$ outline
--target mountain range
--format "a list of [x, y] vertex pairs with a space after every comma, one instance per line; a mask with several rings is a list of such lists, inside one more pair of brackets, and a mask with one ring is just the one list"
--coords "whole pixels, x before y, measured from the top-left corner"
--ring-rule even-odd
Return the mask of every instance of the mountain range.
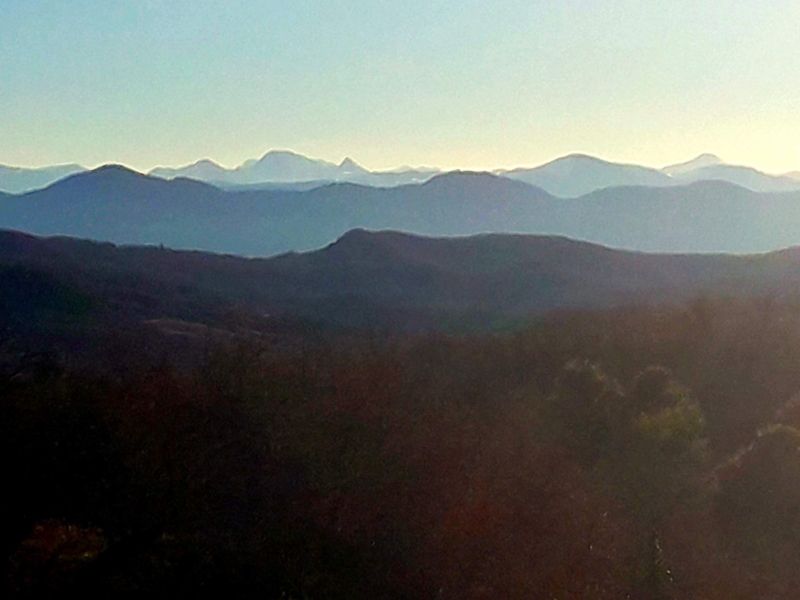
[[163, 244], [169, 247], [256, 256], [315, 249], [326, 245], [353, 228], [400, 230], [423, 235], [448, 236], [494, 232], [559, 235], [627, 249], [656, 252], [722, 252], [747, 253], [773, 250], [800, 243], [800, 192], [755, 192], [723, 181], [702, 181], [681, 186], [604, 188], [576, 198], [560, 198], [527, 183], [485, 173], [455, 172], [438, 175], [423, 183], [383, 188], [337, 182], [306, 190], [226, 190], [186, 178], [169, 180], [143, 175], [120, 166], [106, 166], [92, 171], [76, 174], [40, 190], [21, 195], [0, 196], [0, 227], [47, 235], [64, 235], [125, 244]]
[[575, 154], [563, 157], [531, 169], [519, 168], [495, 173], [522, 181], [540, 187], [554, 195], [562, 197], [577, 197], [598, 190], [612, 187], [635, 186], [661, 187], [678, 186], [700, 181], [724, 181], [758, 192], [792, 191], [800, 189], [797, 178], [790, 175], [770, 175], [750, 167], [726, 164], [714, 154], [703, 154], [687, 162], [658, 169], [636, 165], [608, 162], [588, 155]]
[[148, 174], [166, 179], [181, 177], [196, 179], [223, 187], [240, 186], [257, 186], [261, 184], [291, 184], [310, 182], [320, 185], [327, 183], [344, 181], [379, 186], [391, 186], [424, 181], [439, 171], [435, 169], [422, 169], [404, 168], [399, 170], [378, 172], [369, 171], [348, 157], [337, 164], [322, 160], [309, 158], [288, 150], [274, 150], [268, 152], [260, 158], [246, 161], [241, 165], [232, 169], [227, 169], [207, 159], [179, 168], [158, 167], [152, 170]]
[[[629, 186], [666, 187], [683, 185], [697, 181], [712, 180], [726, 181], [759, 192], [788, 191], [800, 189], [800, 175], [796, 172], [779, 175], [771, 175], [749, 167], [727, 164], [714, 154], [703, 154], [687, 162], [658, 169], [636, 165], [616, 163], [581, 154], [571, 154], [537, 167], [496, 170], [494, 174], [532, 184], [558, 197], [577, 197], [603, 188]], [[183, 167], [157, 167], [147, 174], [164, 179], [189, 178], [226, 189], [247, 190], [306, 190], [332, 183], [353, 183], [374, 187], [390, 187], [413, 183], [422, 183], [442, 172], [438, 169], [405, 167], [384, 171], [370, 171], [348, 157], [338, 163], [309, 158], [288, 150], [272, 150], [257, 159], [249, 160], [234, 168], [226, 168], [206, 158]], [[38, 169], [0, 166], [0, 192], [23, 193], [44, 187], [66, 176], [86, 169], [78, 165], [65, 165]]]
[[408, 328], [491, 327], [554, 310], [609, 308], [619, 306], [683, 302], [701, 295], [750, 297], [792, 295], [800, 291], [800, 255], [796, 249], [751, 256], [696, 255], [664, 255], [627, 252], [553, 236], [491, 235], [441, 239], [399, 233], [353, 230], [320, 250], [265, 259], [252, 259], [149, 247], [124, 247], [66, 238], [40, 238], [14, 232], [0, 232], [0, 302], [5, 320], [26, 323], [67, 323], [63, 315], [129, 320], [175, 319], [188, 322], [210, 320], [236, 307], [266, 318], [297, 318], [334, 326], [378, 326], [389, 323]]
[[497, 171], [500, 175], [525, 182], [543, 189], [554, 195], [564, 197], [576, 197], [602, 188], [634, 185], [649, 186], [672, 186], [674, 182], [668, 174], [653, 168], [610, 162], [586, 155], [572, 154], [555, 160], [535, 168], [519, 168], [507, 171]]

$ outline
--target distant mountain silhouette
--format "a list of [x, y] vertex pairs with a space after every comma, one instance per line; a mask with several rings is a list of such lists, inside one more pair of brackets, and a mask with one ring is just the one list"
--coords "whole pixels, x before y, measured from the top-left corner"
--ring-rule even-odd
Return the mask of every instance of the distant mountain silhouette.
[[573, 154], [555, 160], [535, 168], [520, 168], [499, 172], [504, 176], [522, 181], [541, 188], [556, 196], [565, 197], [576, 197], [600, 189], [611, 187], [636, 185], [649, 186], [666, 186], [674, 184], [668, 175], [655, 169], [640, 166], [608, 162], [594, 157], [578, 154]]
[[606, 188], [615, 187], [643, 186], [656, 187], [680, 186], [701, 181], [725, 181], [757, 192], [800, 191], [798, 180], [792, 177], [770, 175], [749, 167], [724, 164], [716, 155], [705, 153], [687, 162], [668, 166], [660, 170], [642, 166], [613, 163], [589, 156], [579, 154], [566, 156], [532, 169], [516, 169], [498, 172], [504, 176], [516, 179], [538, 186], [554, 195], [564, 197], [575, 197]]
[[[401, 233], [354, 230], [321, 250], [303, 254], [289, 254], [270, 259], [247, 259], [196, 252], [180, 252], [150, 247], [120, 247], [64, 238], [43, 239], [12, 232], [0, 232], [0, 281], [5, 276], [20, 278], [20, 269], [40, 288], [58, 290], [68, 312], [77, 300], [104, 319], [137, 319], [172, 318], [194, 321], [239, 305], [257, 314], [303, 318], [334, 325], [371, 326], [391, 323], [399, 328], [487, 327], [553, 310], [597, 308], [646, 303], [663, 304], [688, 300], [699, 294], [751, 296], [791, 294], [800, 289], [800, 259], [796, 250], [744, 257], [716, 255], [652, 255], [622, 251], [552, 236], [490, 235], [446, 239], [426, 238]], [[8, 309], [27, 314], [33, 307], [11, 305]]]
[[750, 167], [724, 164], [712, 164], [677, 174], [674, 177], [678, 183], [688, 183], [698, 181], [719, 180], [735, 184], [759, 192], [768, 192], [791, 191], [800, 189], [800, 182], [792, 177], [771, 175]]
[[661, 169], [665, 173], [671, 176], [678, 176], [695, 170], [700, 168], [723, 164], [722, 160], [714, 154], [708, 153], [704, 153], [686, 162], [667, 166]]
[[370, 172], [350, 158], [351, 157], [346, 157], [338, 166], [338, 171], [346, 176], [351, 175], [363, 175]]
[[306, 250], [325, 245], [353, 227], [392, 227], [425, 233], [455, 234], [480, 231], [502, 230], [525, 212], [528, 201], [549, 198], [544, 192], [523, 184], [489, 175], [449, 175], [423, 185], [377, 188], [344, 183], [332, 184], [308, 191], [224, 191], [210, 185], [184, 178], [168, 181], [143, 175], [118, 166], [110, 166], [68, 178], [47, 189], [5, 199], [0, 205], [0, 226], [41, 234], [62, 234], [120, 243], [151, 244], [252, 255], [265, 255], [294, 250]]
[[22, 193], [44, 187], [66, 176], [86, 170], [82, 166], [75, 164], [66, 164], [37, 168], [29, 168], [0, 165], [0, 191], [11, 193]]
[[[745, 166], [727, 165], [715, 155], [706, 153], [686, 162], [657, 169], [631, 164], [620, 164], [581, 154], [568, 155], [537, 167], [495, 171], [494, 174], [531, 184], [559, 197], [577, 197], [594, 191], [611, 187], [646, 186], [652, 187], [681, 186], [697, 181], [710, 180], [726, 181], [759, 192], [789, 191], [800, 190], [800, 175], [796, 172], [783, 175], [770, 175]], [[224, 189], [242, 191], [304, 191], [334, 183], [353, 183], [374, 187], [390, 187], [425, 182], [442, 171], [428, 167], [403, 167], [382, 171], [370, 171], [348, 156], [337, 164], [307, 157], [289, 150], [271, 150], [258, 159], [249, 160], [234, 168], [226, 168], [209, 159], [203, 159], [183, 167], [156, 167], [148, 174], [163, 179], [186, 178], [204, 182]], [[24, 193], [45, 187], [69, 175], [86, 170], [78, 165], [63, 165], [38, 169], [29, 169], [0, 166], [0, 192]]]
[[425, 183], [381, 188], [338, 182], [307, 190], [225, 190], [183, 177], [168, 181], [138, 173], [119, 166], [108, 166], [68, 177], [43, 190], [0, 198], [0, 226], [45, 235], [61, 234], [125, 244], [164, 244], [170, 247], [257, 256], [320, 248], [353, 228], [400, 230], [424, 235], [445, 236], [498, 232], [561, 235], [622, 248], [659, 252], [754, 252], [767, 251], [800, 243], [800, 192], [759, 193], [721, 181], [698, 182], [684, 186], [606, 188], [574, 199], [554, 197], [543, 190], [518, 181], [486, 173], [456, 172], [436, 176]]
[[148, 174], [165, 179], [173, 179], [179, 177], [183, 177], [190, 178], [202, 181], [209, 181], [222, 180], [226, 177], [227, 169], [208, 159], [204, 159], [181, 168], [159, 167], [152, 169]]
[[410, 168], [395, 171], [379, 172], [371, 172], [360, 165], [351, 158], [347, 157], [338, 165], [327, 161], [310, 158], [289, 150], [271, 150], [258, 159], [252, 159], [233, 169], [227, 169], [207, 160], [202, 161], [178, 168], [159, 167], [152, 170], [148, 174], [166, 179], [184, 177], [196, 179], [224, 187], [279, 187], [282, 183], [284, 189], [291, 189], [293, 184], [314, 182], [320, 184], [335, 182], [348, 182], [379, 186], [391, 186], [423, 181], [435, 174], [437, 170], [418, 170]]
[[235, 170], [237, 183], [254, 183], [267, 181], [282, 182], [291, 182], [317, 180], [334, 179], [338, 171], [338, 166], [326, 161], [309, 158], [291, 151], [279, 150], [274, 150], [267, 153], [258, 160], [248, 161]]
[[[132, 243], [154, 243], [169, 242], [181, 247], [202, 247], [202, 240], [214, 237], [211, 221], [222, 210], [224, 192], [212, 186], [189, 179], [163, 180], [147, 176], [118, 165], [108, 165], [97, 169], [70, 176], [47, 188], [22, 195], [6, 197], [0, 205], [0, 221], [21, 230], [52, 234], [67, 234], [94, 239]], [[211, 226], [204, 234], [197, 229]]]

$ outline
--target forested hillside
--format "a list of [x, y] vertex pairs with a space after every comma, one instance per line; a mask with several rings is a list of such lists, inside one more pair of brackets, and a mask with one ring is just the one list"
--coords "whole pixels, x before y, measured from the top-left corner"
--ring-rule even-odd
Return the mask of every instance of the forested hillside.
[[8, 587], [15, 594], [74, 593], [97, 595], [218, 593], [298, 598], [533, 598], [793, 598], [798, 585], [800, 437], [796, 395], [800, 387], [800, 306], [759, 301], [698, 301], [680, 307], [553, 316], [513, 333], [469, 336], [339, 334], [304, 338], [303, 344], [283, 346], [250, 337], [211, 338], [192, 364], [175, 364], [166, 356], [138, 362], [136, 337], [126, 340], [128, 353], [109, 366], [66, 364], [63, 357], [21, 353], [13, 336], [2, 344], [2, 452], [6, 489], [2, 521]]

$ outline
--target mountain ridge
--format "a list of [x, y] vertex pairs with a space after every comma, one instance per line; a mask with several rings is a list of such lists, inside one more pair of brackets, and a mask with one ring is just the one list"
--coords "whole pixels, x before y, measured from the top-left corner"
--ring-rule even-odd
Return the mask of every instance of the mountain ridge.
[[[722, 179], [759, 192], [783, 191], [800, 189], [800, 172], [772, 175], [751, 167], [727, 164], [714, 154], [704, 153], [688, 161], [657, 169], [631, 163], [614, 162], [583, 153], [570, 153], [537, 166], [481, 171], [531, 184], [559, 197], [575, 198], [607, 187], [648, 186], [655, 187], [678, 186], [702, 179]], [[146, 174], [164, 179], [186, 178], [233, 190], [305, 190], [337, 182], [348, 182], [377, 187], [390, 187], [423, 182], [446, 171], [429, 167], [406, 167], [377, 171], [368, 170], [348, 155], [338, 163], [309, 157], [289, 149], [272, 149], [255, 159], [250, 159], [233, 168], [224, 167], [207, 157], [180, 167], [159, 166], [149, 170]], [[79, 165], [63, 165], [33, 170], [0, 165], [0, 191], [18, 194], [43, 188], [68, 175], [87, 170]], [[28, 184], [8, 182], [14, 173], [26, 173], [30, 171], [38, 173]]]
[[681, 186], [604, 188], [577, 198], [560, 198], [530, 184], [483, 172], [454, 172], [438, 175], [425, 183], [382, 188], [352, 183], [332, 183], [306, 190], [227, 190], [186, 178], [168, 180], [147, 176], [120, 166], [111, 166], [69, 177], [42, 190], [0, 198], [0, 227], [18, 229], [41, 235], [61, 234], [126, 244], [164, 244], [171, 247], [256, 256], [320, 248], [353, 228], [394, 229], [425, 235], [448, 236], [495, 232], [560, 235], [621, 248], [660, 252], [724, 252], [743, 253], [769, 250], [800, 243], [800, 192], [758, 193], [723, 181], [700, 181]]
[[148, 174], [168, 179], [180, 176], [195, 177], [210, 183], [231, 186], [250, 186], [269, 183], [276, 184], [289, 184], [316, 181], [322, 182], [345, 181], [375, 185], [391, 186], [418, 181], [440, 171], [436, 170], [425, 171], [409, 168], [387, 171], [372, 171], [363, 167], [351, 157], [347, 156], [337, 163], [309, 157], [289, 149], [273, 149], [265, 152], [260, 158], [247, 160], [235, 167], [228, 169], [210, 161], [212, 165], [200, 165], [201, 161], [180, 167], [159, 167], [149, 170]]
[[779, 175], [771, 175], [751, 167], [720, 163], [703, 166], [675, 175], [674, 178], [680, 183], [685, 183], [704, 180], [720, 180], [729, 182], [755, 191], [764, 192], [794, 191], [798, 189], [798, 181], [790, 177]]
[[201, 315], [220, 314], [237, 305], [259, 314], [269, 314], [279, 318], [298, 318], [335, 326], [371, 327], [391, 323], [401, 328], [426, 329], [458, 326], [491, 328], [510, 320], [522, 319], [556, 310], [579, 310], [641, 305], [667, 305], [705, 295], [783, 296], [800, 293], [800, 248], [747, 256], [679, 254], [654, 254], [621, 250], [558, 236], [492, 234], [446, 238], [413, 235], [402, 232], [355, 229], [319, 250], [254, 259], [203, 252], [174, 250], [153, 246], [120, 246], [65, 237], [43, 237], [11, 231], [0, 231], [0, 277], [9, 264], [40, 274], [94, 300], [92, 305], [109, 319], [115, 310], [123, 310], [129, 319], [178, 318], [192, 321]]
[[645, 185], [654, 186], [671, 185], [672, 181], [669, 176], [656, 169], [636, 165], [612, 162], [584, 154], [569, 154], [533, 168], [518, 168], [496, 172], [501, 175], [537, 186], [554, 195], [562, 197], [577, 197], [598, 189], [628, 185]]

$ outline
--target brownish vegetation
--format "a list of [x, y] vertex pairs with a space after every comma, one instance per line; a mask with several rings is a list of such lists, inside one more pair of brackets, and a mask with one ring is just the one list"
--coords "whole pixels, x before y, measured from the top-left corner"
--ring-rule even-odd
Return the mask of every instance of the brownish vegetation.
[[[280, 598], [794, 598], [800, 571], [800, 417], [795, 396], [800, 386], [800, 307], [785, 303], [700, 301], [678, 308], [579, 313], [546, 318], [513, 333], [460, 336], [439, 334], [380, 336], [357, 333], [298, 337], [290, 344], [252, 336], [207, 337], [191, 362], [130, 343], [126, 366], [121, 355], [101, 363], [80, 359], [17, 352], [20, 340], [5, 339], [0, 383], [3, 474], [2, 533], [7, 592], [24, 597], [78, 592], [91, 595], [220, 593]], [[153, 330], [151, 345], [166, 340]]]

